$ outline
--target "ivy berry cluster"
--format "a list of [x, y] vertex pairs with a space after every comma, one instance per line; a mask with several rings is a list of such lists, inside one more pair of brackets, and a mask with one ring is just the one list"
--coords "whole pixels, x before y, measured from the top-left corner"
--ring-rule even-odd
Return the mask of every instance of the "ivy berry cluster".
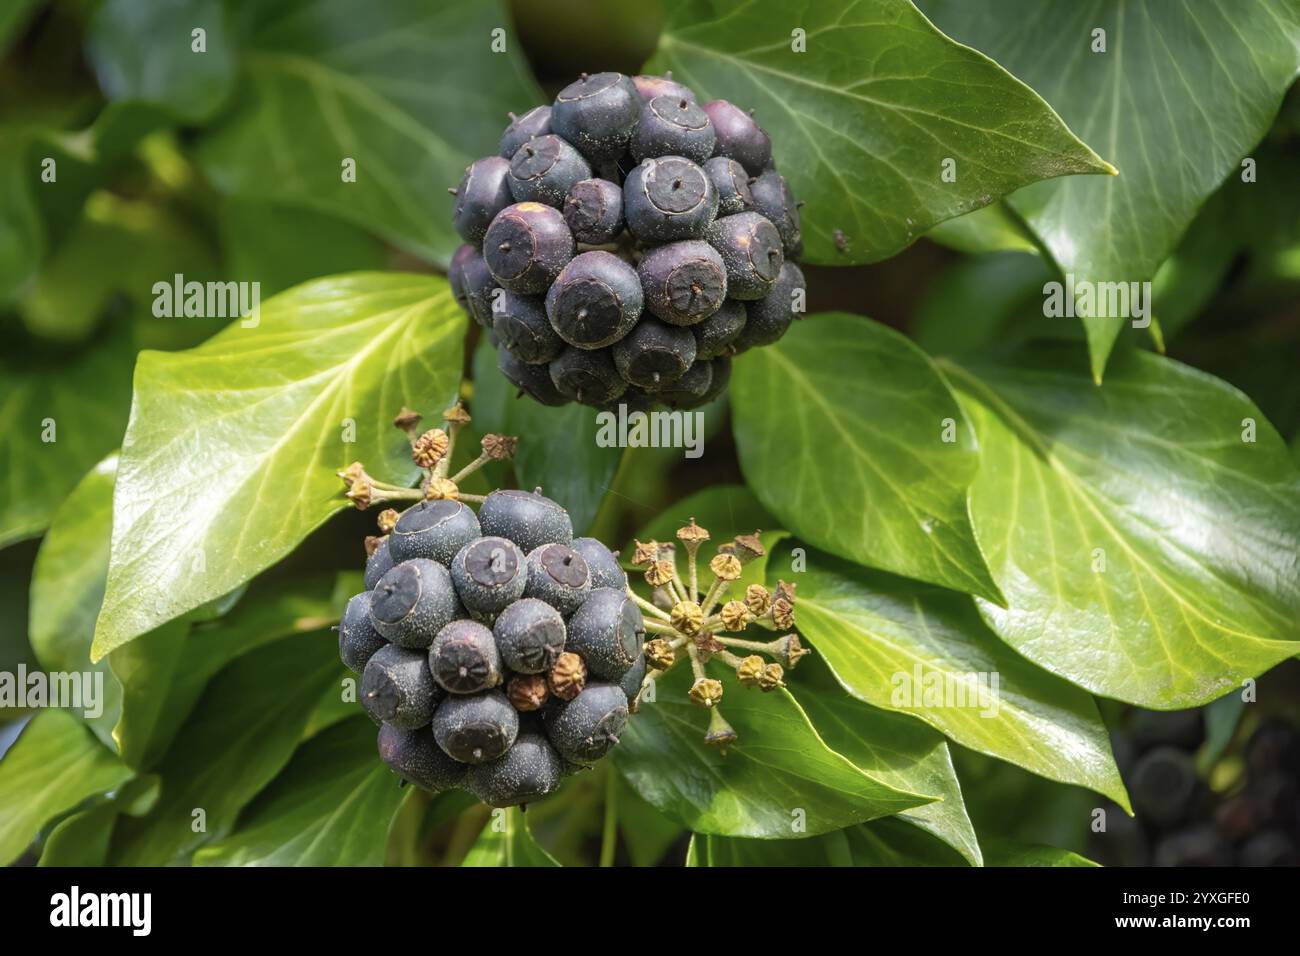
[[582, 76], [561, 91], [554, 103], [511, 118], [496, 154], [470, 164], [455, 194], [453, 222], [464, 243], [453, 256], [449, 279], [459, 303], [487, 331], [497, 348], [499, 369], [517, 388], [545, 405], [565, 404], [694, 407], [710, 402], [726, 390], [733, 355], [779, 340], [803, 306], [805, 279], [795, 262], [803, 252], [799, 205], [772, 160], [772, 141], [751, 115], [724, 99], [698, 103], [694, 91], [666, 76], [630, 76], [609, 72]]
[[[339, 625], [339, 652], [343, 663], [359, 676], [359, 702], [379, 725], [378, 746], [382, 760], [404, 779], [436, 794], [459, 786], [494, 807], [528, 804], [555, 792], [566, 774], [592, 766], [618, 743], [645, 672], [644, 623], [639, 608], [628, 596], [627, 579], [614, 554], [595, 538], [575, 538], [568, 511], [538, 491], [499, 490], [482, 497], [461, 493], [458, 483], [488, 462], [511, 456], [516, 440], [499, 434], [484, 437], [480, 456], [454, 476], [448, 475], [456, 435], [470, 419], [459, 406], [445, 412], [444, 427], [418, 432], [419, 417], [406, 411], [396, 421], [412, 438], [412, 458], [425, 472], [419, 488], [403, 488], [374, 481], [358, 463], [342, 473], [348, 496], [361, 508], [379, 502], [415, 499], [403, 512], [386, 508], [378, 518], [383, 535], [369, 538], [364, 590], [350, 599]], [[466, 502], [479, 503], [477, 515]]]
[[[758, 534], [740, 535], [718, 547], [707, 568], [712, 578], [701, 592], [699, 550], [710, 534], [693, 519], [675, 533], [686, 554], [686, 577], [680, 575], [673, 542], [635, 542], [632, 564], [643, 570], [644, 581], [653, 589], [651, 602], [634, 595], [645, 614], [647, 675], [641, 691], [683, 659], [688, 660], [694, 676], [689, 699], [710, 712], [704, 741], [724, 752], [739, 736], [718, 709], [725, 690], [721, 681], [708, 675], [706, 665], [716, 660], [732, 671], [743, 687], [768, 692], [784, 686], [785, 673], [809, 652], [795, 632], [762, 642], [742, 636], [751, 625], [768, 625], [782, 631], [795, 627], [795, 585], [780, 581], [773, 591], [759, 583], [750, 583], [740, 595], [730, 596], [731, 587], [741, 577], [744, 565], [765, 553]], [[640, 696], [632, 702], [634, 712]]]

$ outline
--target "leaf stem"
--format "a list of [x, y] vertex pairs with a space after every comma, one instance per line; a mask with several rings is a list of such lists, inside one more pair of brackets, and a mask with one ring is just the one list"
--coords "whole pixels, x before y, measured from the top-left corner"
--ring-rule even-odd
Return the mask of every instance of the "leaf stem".
[[604, 814], [599, 864], [600, 868], [608, 868], [614, 865], [617, 842], [617, 775], [611, 767], [606, 766]]
[[629, 587], [626, 591], [638, 605], [641, 609], [656, 618], [665, 622], [672, 621], [668, 614], [650, 602], [642, 598]]

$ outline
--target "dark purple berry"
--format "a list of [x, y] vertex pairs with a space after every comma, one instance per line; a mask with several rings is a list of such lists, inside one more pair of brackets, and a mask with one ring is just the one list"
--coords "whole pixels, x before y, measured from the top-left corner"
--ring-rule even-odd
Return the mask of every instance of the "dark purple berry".
[[603, 757], [617, 744], [626, 726], [628, 718], [628, 698], [619, 685], [607, 683], [590, 683], [573, 700], [560, 705], [546, 715], [545, 723], [548, 737], [562, 757], [575, 764], [591, 764]]
[[441, 628], [464, 613], [447, 570], [438, 562], [423, 558], [415, 558], [400, 563], [382, 577], [371, 594], [370, 616], [375, 628], [386, 640], [406, 648], [428, 648]]
[[471, 694], [497, 686], [502, 680], [500, 656], [491, 630], [479, 622], [467, 619], [458, 619], [450, 622], [440, 630], [429, 649], [428, 665], [435, 681], [445, 690], [453, 694]]
[[799, 258], [803, 248], [800, 217], [798, 206], [785, 178], [774, 170], [768, 170], [756, 178], [750, 185], [754, 208], [773, 223], [781, 237], [785, 255], [787, 260]]
[[428, 725], [443, 694], [428, 670], [426, 653], [388, 644], [371, 655], [362, 673], [359, 690], [362, 706], [373, 719], [403, 729], [414, 729]]
[[520, 147], [533, 138], [548, 135], [551, 131], [550, 121], [551, 106], [539, 106], [518, 117], [511, 114], [511, 122], [500, 140], [499, 155], [510, 161], [518, 151]]
[[779, 276], [784, 260], [783, 249], [779, 233], [769, 220], [755, 212], [745, 212], [715, 220], [706, 230], [705, 237], [721, 256], [727, 273], [728, 295], [734, 299], [749, 300], [760, 299], [769, 292]]
[[528, 582], [525, 595], [548, 603], [563, 615], [569, 615], [578, 608], [586, 598], [590, 590], [590, 572], [585, 561], [578, 552], [566, 545], [552, 543], [539, 546], [528, 554]]
[[559, 134], [571, 142], [586, 156], [595, 161], [617, 158], [626, 148], [637, 123], [641, 102], [640, 95], [631, 79], [619, 73], [605, 72], [581, 77], [561, 90], [552, 106], [551, 127]]
[[677, 155], [645, 160], [630, 173], [624, 185], [624, 213], [629, 231], [642, 242], [662, 243], [676, 240], [700, 238], [716, 217], [718, 209], [718, 195], [711, 181], [700, 166], [688, 159]]
[[549, 364], [549, 372], [556, 389], [562, 394], [582, 404], [599, 407], [615, 400], [626, 390], [627, 383], [619, 374], [609, 348], [590, 350], [569, 346]]
[[517, 202], [536, 202], [559, 208], [571, 188], [579, 181], [591, 178], [592, 170], [585, 158], [566, 140], [554, 134], [547, 134], [529, 140], [521, 145], [509, 162], [507, 180], [511, 194]]
[[564, 776], [564, 765], [556, 750], [543, 735], [534, 731], [521, 731], [508, 751], [495, 760], [471, 767], [465, 782], [468, 790], [484, 803], [493, 807], [504, 807], [522, 805], [542, 799], [557, 790]]
[[457, 553], [450, 566], [451, 577], [461, 603], [471, 612], [486, 617], [495, 615], [522, 596], [527, 578], [525, 553], [513, 542], [500, 536], [484, 536], [468, 543]]
[[696, 354], [695, 336], [689, 328], [669, 325], [652, 318], [646, 318], [627, 336], [613, 346], [613, 358], [618, 371], [628, 382], [646, 389], [653, 394], [680, 379], [695, 360]]
[[654, 398], [672, 408], [691, 408], [703, 403], [711, 388], [713, 376], [713, 366], [711, 361], [697, 359], [683, 375], [665, 388], [654, 392]]
[[591, 574], [593, 588], [611, 588], [625, 590], [628, 583], [626, 574], [619, 564], [618, 557], [597, 539], [590, 537], [574, 538], [571, 546], [584, 558]]
[[453, 221], [457, 233], [468, 243], [481, 243], [489, 225], [498, 213], [515, 201], [508, 181], [510, 163], [498, 155], [477, 160], [468, 167], [456, 193]]
[[451, 758], [438, 746], [431, 728], [426, 726], [411, 730], [402, 729], [389, 724], [382, 724], [378, 734], [378, 751], [383, 762], [402, 778], [429, 792], [436, 794], [457, 787], [464, 782], [468, 769], [466, 765]]
[[553, 330], [546, 315], [543, 299], [539, 296], [523, 296], [502, 289], [493, 301], [493, 330], [499, 343], [526, 364], [544, 364], [554, 358], [564, 348], [564, 343]]
[[620, 258], [606, 251], [589, 251], [576, 256], [562, 271], [551, 286], [546, 297], [546, 309], [552, 327], [565, 342], [583, 349], [596, 349], [616, 342], [631, 330], [642, 313], [644, 300], [640, 281], [635, 270]]
[[498, 287], [497, 281], [489, 269], [483, 254], [472, 245], [466, 244], [459, 247], [453, 258], [449, 271], [449, 277], [454, 296], [475, 321], [485, 328], [491, 329], [492, 324], [493, 294]]
[[743, 332], [747, 319], [746, 303], [727, 298], [716, 312], [692, 327], [691, 331], [695, 334], [697, 346], [696, 355], [697, 361], [712, 359], [718, 356], [731, 353], [733, 345]]
[[645, 637], [645, 624], [640, 610], [623, 588], [595, 588], [568, 620], [566, 650], [578, 653], [586, 663], [589, 673], [597, 678], [616, 681], [631, 667], [641, 653]]
[[534, 365], [525, 363], [503, 345], [499, 345], [497, 350], [498, 368], [506, 379], [519, 390], [541, 404], [549, 406], [562, 406], [570, 401], [556, 389], [545, 364]]
[[632, 78], [634, 86], [644, 101], [649, 101], [659, 96], [667, 95], [694, 101], [696, 96], [691, 89], [671, 79], [671, 70], [663, 76], [649, 75], [639, 75]]
[[484, 257], [491, 272], [499, 284], [510, 291], [521, 294], [535, 294], [545, 292], [575, 254], [574, 240], [560, 212], [555, 208], [536, 202], [520, 202], [506, 208], [493, 220], [484, 238]]
[[545, 602], [535, 598], [522, 598], [509, 606], [498, 616], [493, 626], [493, 635], [505, 666], [514, 672], [524, 674], [539, 674], [549, 671], [556, 659], [565, 649], [567, 630], [560, 612]]
[[479, 523], [472, 509], [463, 503], [455, 500], [420, 501], [403, 512], [389, 536], [389, 548], [398, 563], [414, 558], [428, 558], [446, 566], [465, 544], [481, 535]]
[[635, 160], [641, 161], [651, 157], [678, 155], [702, 164], [712, 156], [715, 144], [715, 136], [709, 117], [690, 97], [659, 96], [643, 105], [637, 129], [632, 138], [629, 149]]
[[801, 270], [793, 262], [786, 262], [781, 269], [777, 281], [763, 298], [745, 303], [747, 318], [743, 328], [734, 343], [734, 349], [737, 354], [753, 347], [771, 344], [782, 337], [796, 317], [795, 306], [801, 306], [806, 283]]
[[480, 694], [468, 695], [453, 695], [444, 700], [433, 715], [432, 728], [436, 741], [446, 754], [463, 763], [478, 764], [493, 760], [505, 753], [515, 741], [519, 727], [518, 715], [500, 690], [491, 690]]
[[714, 126], [716, 139], [715, 155], [736, 159], [752, 176], [759, 176], [771, 160], [771, 141], [767, 134], [754, 120], [752, 116], [728, 101], [719, 99], [707, 102], [703, 108]]
[[711, 245], [699, 240], [686, 240], [660, 246], [650, 250], [642, 260], [637, 270], [645, 298], [646, 309], [662, 320], [674, 325], [691, 325], [702, 321], [721, 308], [727, 294], [727, 277], [722, 257]]
[[350, 599], [341, 618], [338, 628], [340, 657], [345, 666], [357, 674], [362, 673], [370, 657], [387, 643], [375, 628], [370, 616], [371, 592], [366, 590]]
[[394, 566], [395, 562], [390, 551], [388, 537], [386, 536], [381, 539], [373, 552], [367, 559], [364, 577], [364, 581], [366, 589], [373, 589], [381, 577]]
[[537, 491], [531, 492], [512, 489], [493, 492], [486, 497], [479, 510], [479, 519], [484, 534], [510, 539], [527, 554], [542, 545], [552, 543], [568, 545], [573, 541], [573, 526], [567, 511], [556, 502]]
[[606, 179], [588, 179], [576, 183], [569, 192], [563, 204], [564, 218], [577, 242], [595, 245], [611, 242], [623, 229], [623, 195], [621, 187]]
[[748, 172], [737, 162], [729, 157], [715, 156], [704, 163], [703, 167], [719, 196], [719, 216], [726, 216], [755, 209], [754, 198], [750, 189]]

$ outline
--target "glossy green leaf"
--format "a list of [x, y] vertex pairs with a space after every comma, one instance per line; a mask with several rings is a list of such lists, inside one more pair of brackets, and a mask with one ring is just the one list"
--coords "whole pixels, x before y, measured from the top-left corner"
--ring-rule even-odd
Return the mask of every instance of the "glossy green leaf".
[[[373, 231], [407, 250], [444, 264], [461, 241], [451, 228], [451, 202], [445, 190], [458, 184], [465, 166], [478, 156], [494, 154], [511, 110], [522, 113], [543, 99], [529, 73], [503, 4], [481, 0], [453, 0], [432, 6], [419, 0], [394, 0], [378, 5], [361, 0], [321, 3], [293, 0], [242, 10], [243, 79], [233, 107], [199, 144], [203, 167], [220, 190], [247, 198], [287, 201], [335, 215]], [[506, 52], [492, 52], [493, 30], [506, 30]], [[345, 160], [355, 161], [354, 182], [345, 177]]]
[[185, 0], [143, 4], [130, 0], [107, 0], [97, 10], [88, 28], [87, 52], [105, 95], [112, 100], [136, 100], [159, 105], [179, 120], [194, 123], [209, 118], [228, 97], [234, 85], [236, 57], [227, 29], [225, 8], [219, 0]]
[[736, 362], [731, 389], [734, 400], [734, 429], [741, 465], [750, 486], [785, 528], [812, 544], [854, 561], [1000, 601], [966, 515], [966, 490], [978, 467], [979, 456], [974, 434], [964, 419], [956, 399], [928, 357], [901, 334], [864, 318], [834, 312], [798, 322], [778, 344], [749, 352]]
[[971, 490], [971, 514], [995, 577], [1009, 601], [1008, 609], [981, 602], [983, 616], [1000, 637], [1031, 661], [1096, 693], [1157, 710], [1203, 705], [1300, 650], [1295, 621], [1300, 620], [1300, 478], [1283, 441], [1251, 401], [1227, 383], [1170, 360], [1139, 352], [1117, 353], [1104, 387], [1095, 388], [1081, 360], [1059, 346], [1021, 350], [1003, 360], [950, 368], [979, 432], [983, 455], [980, 475]]
[[50, 709], [38, 713], [23, 730], [18, 739], [0, 760], [0, 864], [9, 864], [20, 855], [46, 823], [74, 808], [91, 796], [111, 790], [129, 780], [133, 773], [96, 740], [74, 717], [63, 711]]
[[345, 505], [336, 471], [359, 459], [376, 478], [405, 483], [416, 477], [405, 436], [390, 425], [401, 406], [443, 409], [455, 392], [461, 366], [464, 317], [442, 278], [397, 274], [360, 273], [315, 281], [275, 297], [261, 306], [259, 321], [239, 320], [200, 347], [181, 353], [142, 352], [138, 363], [131, 422], [122, 449], [114, 505], [113, 545], [105, 601], [98, 620], [93, 655], [97, 658], [190, 609], [228, 593], [290, 552], [308, 533]]
[[540, 486], [546, 495], [563, 504], [569, 512], [576, 532], [588, 530], [613, 482], [623, 450], [617, 447], [602, 447], [598, 443], [597, 411], [574, 403], [559, 407], [544, 406], [525, 396], [516, 397], [516, 391], [497, 369], [494, 350], [483, 340], [474, 356], [474, 398], [471, 408], [477, 426], [484, 432], [505, 433], [521, 437], [513, 466], [520, 487], [530, 490]]
[[1091, 696], [1018, 657], [988, 630], [968, 597], [854, 566], [822, 554], [811, 553], [806, 572], [797, 576], [796, 624], [849, 693], [875, 706], [913, 715], [964, 746], [1016, 764], [1048, 778], [1087, 787], [1127, 805], [1127, 797], [1112, 757], [1106, 731]]
[[527, 818], [517, 807], [494, 811], [482, 833], [462, 863], [463, 867], [555, 867], [561, 865], [536, 842], [529, 831]]
[[830, 747], [876, 777], [905, 790], [939, 795], [943, 799], [904, 811], [897, 817], [918, 827], [957, 850], [971, 865], [982, 865], [981, 849], [962, 797], [962, 792], [944, 737], [918, 721], [865, 704], [849, 695], [837, 684], [825, 663], [815, 654], [801, 662], [796, 671], [785, 676], [790, 688], [820, 735]]
[[1032, 235], [1014, 213], [1004, 203], [996, 203], [938, 224], [926, 234], [926, 238], [960, 252], [971, 254], [1010, 251], [1016, 251], [1037, 255], [1039, 250]]
[[[281, 771], [292, 755], [317, 699], [341, 675], [336, 646], [325, 633], [289, 637], [236, 660], [209, 685], [159, 767], [163, 785], [157, 805], [146, 817], [121, 820], [113, 841], [113, 865], [165, 865], [186, 860], [190, 853], [204, 843], [227, 834], [240, 810]], [[195, 832], [201, 818], [203, 830]]]
[[92, 666], [89, 653], [97, 614], [103, 597], [111, 534], [113, 485], [117, 466], [117, 454], [111, 454], [88, 472], [55, 514], [39, 550], [32, 574], [29, 619], [29, 641], [42, 667], [48, 671], [79, 672], [104, 673], [100, 715], [87, 721], [106, 746], [115, 748], [111, 733], [120, 713], [122, 688], [103, 659]]
[[361, 715], [335, 725], [301, 746], [283, 772], [244, 812], [233, 834], [196, 852], [194, 862], [200, 865], [247, 866], [377, 866], [383, 864], [386, 832], [404, 794], [395, 775], [377, 759], [374, 724]]
[[687, 866], [700, 867], [828, 867], [964, 866], [966, 862], [950, 848], [894, 817], [842, 829], [803, 840], [764, 840], [740, 839], [701, 834], [693, 835], [687, 858]]
[[992, 839], [985, 841], [988, 847], [987, 856], [988, 865], [999, 867], [1096, 867], [1098, 864], [1076, 853], [1050, 846], [1024, 844], [1006, 840]]
[[[944, 37], [911, 4], [886, 0], [829, 0], [795, 7], [775, 0], [759, 0], [739, 8], [722, 0], [680, 0], [669, 4], [670, 15], [649, 71], [670, 70], [702, 99], [725, 98], [751, 110], [772, 137], [775, 160], [803, 201], [803, 230], [809, 261], [831, 265], [886, 259], [939, 222], [980, 207], [1031, 182], [1069, 174], [1106, 172], [1107, 166], [1069, 131], [1041, 98], [988, 59]], [[806, 30], [806, 52], [795, 51], [792, 30]], [[943, 161], [955, 160], [956, 182], [943, 181]]]
[[[1117, 178], [1079, 177], [1034, 185], [1014, 195], [1009, 201], [1037, 233], [1064, 273], [1091, 282], [1139, 282], [1152, 279], [1203, 203], [1264, 135], [1300, 66], [1300, 9], [1288, 0], [1262, 0], [1246, 4], [1216, 0], [1198, 3], [1131, 3], [1115, 0], [1082, 3], [1066, 0], [922, 0], [922, 8], [948, 35], [989, 55], [1041, 94], [1071, 127], [1120, 170]], [[1100, 379], [1113, 344], [1126, 319], [1120, 316], [1085, 319], [1094, 378]], [[1105, 32], [1105, 52], [1093, 52], [1098, 28]]]
[[29, 160], [26, 137], [6, 130], [5, 138], [0, 144], [0, 190], [7, 199], [0, 206], [0, 305], [14, 299], [38, 267], [45, 246], [45, 229], [39, 208], [31, 192], [38, 176]]
[[0, 499], [0, 548], [43, 532], [60, 503], [92, 466], [120, 444], [127, 420], [133, 347], [127, 332], [113, 328], [103, 338], [79, 350], [51, 355], [28, 348], [6, 350], [0, 357], [0, 473], [6, 474], [9, 491]]
[[112, 802], [105, 802], [87, 810], [74, 813], [58, 823], [46, 838], [38, 864], [42, 867], [98, 867], [106, 864], [113, 830], [119, 810]]
[[930, 282], [913, 318], [910, 331], [917, 345], [932, 355], [952, 356], [1023, 338], [1042, 338], [1046, 330], [1055, 335], [1072, 334], [1081, 340], [1083, 331], [1076, 326], [1060, 324], [1044, 330], [1040, 317], [1043, 285], [1052, 279], [1052, 267], [1040, 257], [1017, 252], [1002, 252], [961, 258]]
[[827, 745], [795, 698], [783, 689], [765, 693], [745, 688], [716, 666], [710, 674], [723, 680], [725, 694], [719, 710], [740, 736], [723, 754], [703, 743], [709, 715], [686, 696], [692, 681], [689, 666], [683, 661], [656, 682], [654, 703], [644, 700], [613, 756], [615, 764], [641, 796], [664, 813], [698, 833], [777, 839], [799, 833], [818, 834], [854, 823], [896, 813], [933, 801], [939, 794], [920, 794], [869, 772]]

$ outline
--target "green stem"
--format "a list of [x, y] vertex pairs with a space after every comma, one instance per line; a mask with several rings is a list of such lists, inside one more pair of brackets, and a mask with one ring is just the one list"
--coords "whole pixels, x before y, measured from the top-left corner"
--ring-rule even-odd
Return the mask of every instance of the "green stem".
[[629, 587], [627, 592], [643, 611], [647, 612], [652, 616], [666, 622], [670, 622], [671, 618], [668, 614], [650, 602], [641, 597], [637, 594]]
[[604, 816], [599, 864], [600, 868], [608, 868], [614, 865], [617, 842], [617, 776], [614, 770], [607, 766], [605, 770], [606, 776]]

